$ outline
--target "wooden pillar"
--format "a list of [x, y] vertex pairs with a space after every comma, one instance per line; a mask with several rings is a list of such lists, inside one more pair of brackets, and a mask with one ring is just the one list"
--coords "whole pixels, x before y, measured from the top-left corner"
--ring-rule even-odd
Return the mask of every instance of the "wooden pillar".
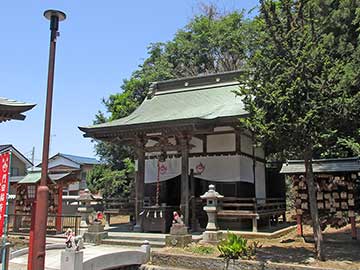
[[252, 152], [253, 164], [252, 169], [253, 173], [254, 189], [255, 201], [256, 203], [258, 198], [257, 195], [256, 178], [256, 161], [255, 154], [256, 156], [255, 151], [255, 145], [254, 147], [255, 139], [254, 135], [253, 133], [251, 138], [252, 140]]
[[352, 239], [356, 240], [357, 238], [357, 233], [356, 224], [355, 217], [350, 217], [351, 229], [351, 233]]
[[296, 214], [297, 228], [297, 235], [299, 236], [303, 236], [303, 229], [302, 220], [302, 216], [298, 214], [297, 216]]
[[180, 136], [181, 154], [181, 201], [180, 208], [181, 212], [184, 216], [184, 222], [186, 226], [189, 226], [189, 146], [188, 144], [189, 140], [187, 136], [182, 136], [181, 138]]
[[145, 181], [145, 144], [144, 140], [140, 139], [139, 139], [136, 144], [136, 149], [137, 167], [135, 183], [136, 189], [136, 203], [135, 208], [136, 224], [134, 228], [134, 231], [142, 231], [141, 221], [141, 217], [140, 215], [143, 208], [144, 193]]
[[62, 233], [62, 205], [63, 201], [62, 199], [63, 187], [64, 186], [60, 185], [58, 187], [58, 204], [57, 209], [56, 226], [56, 232], [58, 233]]
[[258, 217], [254, 216], [252, 218], [252, 230], [253, 232], [257, 232], [258, 231], [257, 218]]
[[196, 205], [195, 188], [194, 175], [194, 171], [192, 168], [190, 171], [190, 189], [191, 207], [191, 228], [192, 232], [197, 231], [198, 227], [198, 224], [196, 216]]

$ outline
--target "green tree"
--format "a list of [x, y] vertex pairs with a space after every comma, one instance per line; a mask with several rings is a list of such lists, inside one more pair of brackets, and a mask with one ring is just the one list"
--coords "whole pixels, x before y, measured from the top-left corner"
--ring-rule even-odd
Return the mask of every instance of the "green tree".
[[111, 198], [116, 197], [123, 198], [127, 198], [133, 194], [134, 188], [132, 179], [134, 172], [134, 168], [133, 164], [129, 158], [123, 160], [126, 165], [124, 170], [114, 170], [110, 168], [106, 165], [95, 165], [93, 169], [88, 173], [87, 178], [87, 182], [89, 190], [94, 193], [101, 193], [104, 198]]
[[241, 122], [255, 133], [259, 142], [266, 146], [269, 153], [280, 153], [283, 158], [303, 158], [305, 162], [310, 207], [317, 257], [323, 261], [322, 237], [316, 201], [312, 159], [317, 156], [346, 156], [354, 153], [347, 143], [358, 139], [359, 121], [359, 71], [359, 17], [359, 1], [346, 0], [342, 1], [314, 0], [282, 0], [278, 1], [260, 0], [260, 14], [256, 20], [259, 27], [259, 34], [257, 38], [258, 47], [248, 65], [249, 71], [241, 80], [246, 82], [240, 91], [250, 116]]

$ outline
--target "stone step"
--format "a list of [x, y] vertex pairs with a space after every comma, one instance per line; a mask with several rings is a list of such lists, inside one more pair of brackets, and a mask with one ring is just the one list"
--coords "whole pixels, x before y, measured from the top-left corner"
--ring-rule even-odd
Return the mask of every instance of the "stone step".
[[[148, 264], [144, 264], [146, 265], [141, 265], [139, 269], [140, 270], [189, 270], [189, 269], [173, 267], [174, 266], [160, 266]], [[193, 268], [192, 268], [191, 270], [197, 270]]]
[[136, 233], [124, 233], [118, 234], [109, 233], [109, 237], [107, 237], [111, 239], [122, 240], [131, 240], [146, 241], [144, 240], [155, 242], [165, 242], [165, 235], [160, 234], [156, 234]]
[[161, 237], [147, 236], [123, 236], [115, 235], [117, 236], [109, 235], [108, 239], [121, 240], [129, 240], [144, 241], [146, 240], [152, 242], [165, 242], [165, 237]]
[[[102, 240], [102, 244], [111, 245], [133, 246], [137, 246], [139, 247], [143, 244], [146, 239], [142, 240], [130, 239], [115, 239], [111, 237], [107, 238]], [[165, 241], [161, 242], [162, 241], [156, 241], [148, 240], [150, 244], [151, 247], [156, 248], [160, 248], [165, 247]]]

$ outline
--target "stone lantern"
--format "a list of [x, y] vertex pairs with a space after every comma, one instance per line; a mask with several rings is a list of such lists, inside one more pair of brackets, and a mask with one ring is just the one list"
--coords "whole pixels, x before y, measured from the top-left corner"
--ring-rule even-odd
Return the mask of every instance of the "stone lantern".
[[223, 198], [223, 196], [219, 194], [219, 193], [215, 191], [215, 186], [211, 184], [210, 186], [209, 184], [209, 189], [204, 195], [200, 196], [202, 199], [206, 200], [206, 204], [203, 209], [207, 213], [208, 217], [208, 223], [206, 229], [206, 230], [203, 235], [203, 239], [202, 242], [209, 243], [217, 243], [220, 239], [221, 241], [222, 233], [217, 231], [218, 230], [217, 221], [217, 215], [219, 200]]
[[85, 189], [85, 190], [81, 192], [79, 197], [78, 200], [80, 204], [78, 208], [78, 213], [79, 213], [81, 217], [80, 228], [80, 234], [83, 235], [87, 230], [89, 222], [89, 216], [94, 212], [94, 208], [91, 206], [91, 202], [94, 201], [94, 197], [88, 189]]

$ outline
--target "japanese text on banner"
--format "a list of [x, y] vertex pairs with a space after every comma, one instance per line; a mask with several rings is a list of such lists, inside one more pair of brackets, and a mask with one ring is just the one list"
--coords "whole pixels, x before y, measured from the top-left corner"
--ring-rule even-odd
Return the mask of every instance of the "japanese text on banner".
[[4, 153], [0, 155], [0, 236], [3, 235], [4, 223], [6, 208], [6, 204], [8, 188], [9, 175], [10, 163], [10, 153]]

